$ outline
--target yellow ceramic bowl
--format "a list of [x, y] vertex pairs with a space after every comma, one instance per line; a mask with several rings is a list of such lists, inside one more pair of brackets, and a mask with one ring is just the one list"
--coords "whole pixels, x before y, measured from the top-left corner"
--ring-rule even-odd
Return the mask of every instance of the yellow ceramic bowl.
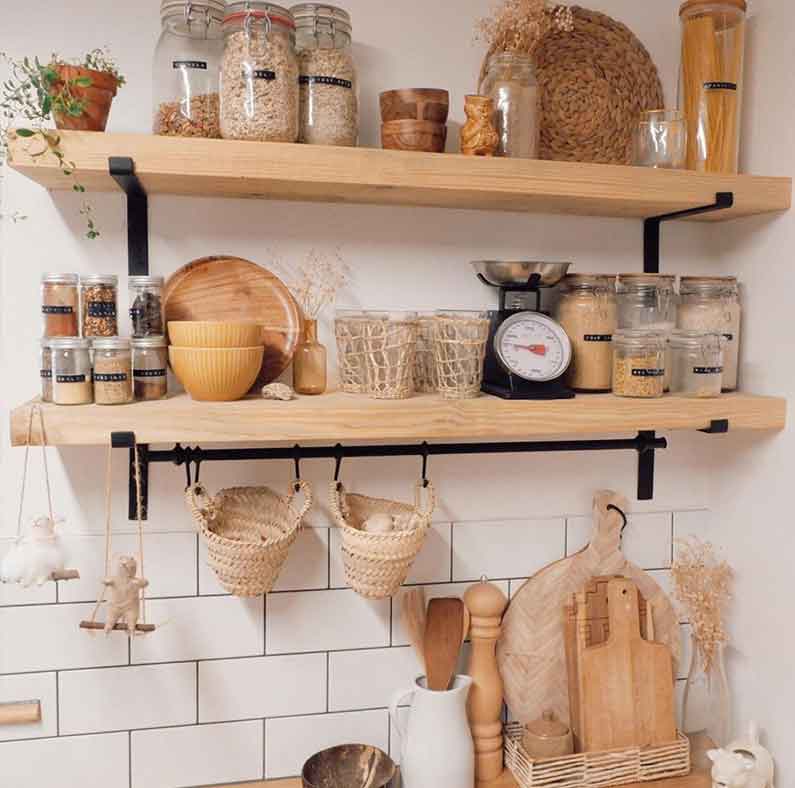
[[256, 381], [263, 359], [264, 347], [218, 348], [184, 348], [171, 345], [169, 349], [169, 359], [174, 373], [193, 399], [200, 401], [233, 401], [243, 398]]
[[184, 348], [208, 349], [213, 348], [248, 349], [264, 343], [264, 335], [263, 328], [260, 324], [252, 322], [177, 321], [176, 321], [168, 322], [169, 344]]

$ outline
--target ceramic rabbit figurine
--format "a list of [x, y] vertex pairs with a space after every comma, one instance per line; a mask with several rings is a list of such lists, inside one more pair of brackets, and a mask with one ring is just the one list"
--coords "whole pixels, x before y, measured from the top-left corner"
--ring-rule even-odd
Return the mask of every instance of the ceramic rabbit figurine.
[[28, 533], [20, 539], [6, 556], [0, 569], [0, 580], [5, 583], [16, 583], [24, 587], [28, 587], [34, 584], [40, 586], [51, 579], [54, 573], [61, 572], [64, 567], [64, 557], [60, 541], [55, 531], [55, 523], [48, 517], [40, 517], [33, 522]]
[[760, 744], [758, 726], [751, 722], [747, 740], [737, 740], [724, 749], [708, 751], [707, 755], [713, 763], [711, 774], [714, 788], [774, 788], [774, 764], [771, 754]]
[[107, 619], [104, 630], [108, 635], [120, 621], [126, 624], [130, 637], [134, 636], [140, 616], [140, 605], [141, 589], [148, 587], [148, 580], [136, 577], [137, 569], [137, 563], [135, 559], [129, 556], [119, 557], [116, 575], [105, 578], [103, 582], [109, 592]]

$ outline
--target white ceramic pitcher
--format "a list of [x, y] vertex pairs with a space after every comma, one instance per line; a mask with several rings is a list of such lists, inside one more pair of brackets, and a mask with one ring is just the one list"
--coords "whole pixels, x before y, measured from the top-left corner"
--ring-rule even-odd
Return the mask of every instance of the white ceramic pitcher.
[[[404, 788], [474, 788], [474, 746], [467, 718], [466, 705], [472, 678], [461, 675], [455, 677], [450, 690], [442, 692], [428, 691], [426, 676], [417, 676], [412, 689], [398, 693], [390, 706], [390, 715], [400, 735], [402, 744], [400, 769]], [[398, 707], [411, 697], [408, 724], [404, 729], [398, 717]]]

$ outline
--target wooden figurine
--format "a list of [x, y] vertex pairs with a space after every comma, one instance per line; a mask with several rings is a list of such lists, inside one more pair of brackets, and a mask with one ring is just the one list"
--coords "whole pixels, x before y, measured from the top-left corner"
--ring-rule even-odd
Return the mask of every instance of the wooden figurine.
[[499, 144], [499, 136], [493, 124], [492, 119], [494, 112], [493, 100], [489, 97], [477, 95], [467, 95], [465, 101], [465, 113], [468, 119], [461, 130], [461, 151], [464, 155], [483, 156], [493, 156]]
[[464, 595], [464, 601], [471, 617], [470, 634], [472, 648], [467, 673], [474, 679], [468, 702], [468, 713], [476, 754], [476, 779], [480, 782], [490, 781], [499, 778], [503, 771], [503, 741], [501, 716], [503, 700], [503, 685], [496, 659], [496, 644], [501, 632], [501, 620], [509, 601], [498, 587], [485, 581], [470, 587]]
[[149, 585], [148, 581], [143, 578], [137, 578], [137, 562], [132, 556], [121, 556], [118, 561], [116, 575], [104, 578], [103, 583], [109, 592], [107, 618], [104, 628], [105, 633], [109, 634], [118, 623], [126, 624], [127, 630], [130, 636], [134, 636], [140, 617], [141, 599], [141, 591]]

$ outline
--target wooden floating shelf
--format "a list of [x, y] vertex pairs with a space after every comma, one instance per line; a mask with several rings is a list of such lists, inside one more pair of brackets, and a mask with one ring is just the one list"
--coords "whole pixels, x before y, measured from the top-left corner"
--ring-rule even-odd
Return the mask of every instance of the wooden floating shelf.
[[[163, 194], [412, 206], [644, 218], [713, 204], [717, 192], [733, 192], [735, 207], [693, 218], [706, 222], [788, 210], [791, 204], [791, 178], [720, 175], [619, 166], [517, 159], [485, 158], [369, 149], [82, 132], [60, 132], [66, 161], [74, 161], [80, 182], [91, 191], [116, 192], [119, 188], [108, 172], [109, 156], [122, 156], [134, 159], [136, 173], [148, 194]], [[42, 150], [37, 139], [14, 138], [9, 150], [10, 166], [50, 190], [72, 190], [72, 180], [62, 175], [52, 155], [34, 156]]]
[[[526, 402], [501, 400], [490, 396], [451, 402], [432, 394], [399, 401], [376, 400], [358, 395], [332, 393], [316, 397], [303, 397], [288, 403], [252, 399], [227, 403], [199, 403], [182, 394], [165, 400], [111, 407], [94, 405], [74, 406], [43, 405], [46, 439], [51, 446], [107, 445], [112, 432], [134, 431], [138, 443], [163, 444], [181, 443], [204, 444], [227, 442], [282, 443], [343, 442], [507, 440], [518, 441], [557, 436], [589, 436], [630, 433], [642, 430], [695, 430], [709, 427], [713, 420], [728, 419], [732, 430], [781, 430], [786, 424], [786, 400], [735, 393], [716, 399], [686, 399], [670, 397], [654, 400], [620, 398], [609, 395], [580, 396], [572, 400]], [[15, 409], [11, 416], [11, 442], [15, 447], [26, 443], [31, 402]], [[38, 422], [34, 419], [32, 441], [40, 444]]]

